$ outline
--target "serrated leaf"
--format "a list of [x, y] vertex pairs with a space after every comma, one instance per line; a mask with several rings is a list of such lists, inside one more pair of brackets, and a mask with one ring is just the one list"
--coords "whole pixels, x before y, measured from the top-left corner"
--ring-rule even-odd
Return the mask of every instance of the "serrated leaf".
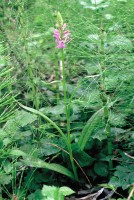
[[58, 188], [54, 186], [50, 186], [44, 185], [42, 191], [42, 195], [45, 197], [49, 197], [56, 200], [58, 199], [58, 191], [59, 189]]
[[11, 119], [7, 121], [3, 128], [3, 132], [4, 130], [5, 134], [9, 135], [7, 134], [13, 134], [13, 135], [15, 134], [17, 130], [19, 130], [20, 127], [23, 127], [27, 125], [32, 123], [33, 122], [37, 119], [37, 116], [28, 112], [27, 112], [23, 110], [21, 111], [16, 111], [16, 112], [12, 118]]
[[75, 193], [71, 188], [64, 186], [62, 187], [60, 187], [59, 192], [61, 194], [64, 196], [70, 195], [74, 193]]
[[1, 174], [0, 175], [0, 184], [2, 185], [6, 185], [10, 183], [12, 179], [11, 175]]
[[41, 155], [43, 155], [47, 156], [52, 155], [59, 152], [60, 150], [61, 152], [61, 149], [57, 147], [60, 147], [65, 148], [66, 145], [63, 139], [64, 138], [45, 138], [47, 139], [43, 139], [42, 138], [41, 143], [42, 144], [40, 150]]
[[5, 174], [9, 174], [12, 170], [13, 168], [12, 163], [11, 163], [8, 161], [4, 161], [3, 165], [4, 171], [7, 173]]
[[105, 129], [101, 129], [97, 131], [92, 135], [92, 137], [93, 139], [97, 139], [101, 141], [107, 139], [107, 136], [104, 130]]
[[129, 39], [122, 35], [117, 35], [112, 37], [110, 42], [109, 43], [110, 46], [109, 46], [107, 50], [109, 49], [110, 53], [112, 51], [116, 52], [114, 51], [126, 50], [124, 51], [132, 50], [133, 46], [131, 41]]

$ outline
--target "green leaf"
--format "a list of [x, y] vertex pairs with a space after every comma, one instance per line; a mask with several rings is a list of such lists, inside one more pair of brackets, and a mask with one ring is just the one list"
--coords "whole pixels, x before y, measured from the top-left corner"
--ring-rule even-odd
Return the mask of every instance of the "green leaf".
[[53, 200], [58, 200], [58, 191], [59, 189], [58, 188], [54, 186], [50, 186], [44, 185], [42, 190], [42, 194], [44, 197], [48, 197]]
[[72, 172], [66, 168], [59, 164], [51, 163], [47, 163], [39, 159], [36, 159], [28, 157], [29, 158], [26, 158], [22, 161], [26, 164], [25, 165], [32, 167], [41, 168], [46, 168], [50, 170], [54, 171], [67, 176], [72, 179], [74, 179], [74, 176]]
[[108, 168], [107, 164], [106, 164], [103, 162], [96, 162], [94, 166], [94, 171], [95, 171], [97, 175], [104, 177], [106, 177], [108, 174]]
[[107, 136], [104, 129], [99, 129], [101, 130], [96, 131], [92, 136], [93, 139], [97, 139], [101, 141], [107, 139]]
[[0, 184], [5, 185], [9, 184], [11, 182], [12, 178], [12, 176], [11, 175], [7, 175], [2, 173], [1, 175], [0, 173]]
[[123, 50], [127, 51], [131, 51], [133, 47], [131, 40], [130, 40], [124, 36], [122, 35], [117, 35], [112, 37], [110, 42], [108, 43], [109, 45], [107, 49], [108, 50], [111, 52], [119, 51]]
[[[134, 176], [134, 166], [133, 162], [131, 165], [131, 162], [128, 166], [126, 163], [126, 162], [122, 162], [121, 165], [120, 165], [116, 167], [116, 172], [115, 170], [114, 175], [110, 180], [109, 184], [114, 186], [117, 187], [122, 187], [123, 190], [125, 190], [128, 186], [129, 185], [133, 184]], [[126, 157], [122, 157], [123, 160], [126, 161], [127, 158]]]
[[78, 144], [76, 143], [74, 144], [72, 144], [72, 149], [74, 158], [75, 158], [80, 165], [82, 167], [87, 166], [91, 166], [93, 162], [95, 159], [94, 159], [89, 155], [85, 152], [81, 150]]
[[45, 138], [47, 139], [43, 139], [40, 141], [42, 145], [41, 146], [40, 150], [40, 154], [43, 155], [47, 156], [52, 155], [59, 152], [60, 150], [61, 152], [61, 149], [57, 147], [60, 147], [65, 148], [66, 145], [63, 139], [64, 138]]
[[0, 142], [0, 149], [2, 149], [4, 144], [3, 145], [3, 141], [1, 139]]
[[25, 106], [20, 103], [18, 104], [24, 109], [28, 111], [33, 113], [42, 117], [54, 127], [60, 134], [63, 138], [67, 145], [68, 143], [67, 138], [66, 137], [62, 131], [56, 124], [55, 122], [54, 122], [48, 117], [42, 113], [41, 112], [29, 107]]
[[19, 157], [21, 156], [26, 157], [27, 155], [27, 154], [20, 150], [16, 149], [15, 150], [11, 150], [10, 154], [14, 156]]
[[60, 188], [54, 186], [50, 186], [44, 185], [42, 191], [42, 195], [47, 198], [45, 199], [48, 200], [46, 199], [50, 200], [48, 199], [53, 200], [64, 200], [64, 196], [70, 195], [74, 193], [74, 191], [68, 187], [64, 186]]
[[44, 200], [44, 198], [42, 194], [41, 190], [37, 189], [39, 190], [37, 190], [33, 193], [29, 195], [28, 196], [28, 200]]
[[5, 174], [9, 174], [13, 169], [12, 163], [8, 161], [5, 160], [3, 163], [3, 167], [5, 172], [7, 173]]
[[32, 123], [33, 122], [37, 119], [37, 116], [28, 112], [27, 112], [23, 110], [21, 111], [16, 111], [15, 113], [10, 120], [7, 121], [3, 128], [3, 130], [5, 133], [5, 134], [9, 135], [7, 134], [13, 135], [21, 128], [19, 127], [23, 127], [27, 125]]
[[63, 174], [73, 179], [74, 179], [73, 173], [71, 171], [59, 164], [52, 163], [48, 163], [36, 158], [34, 158], [31, 156], [27, 154], [20, 150], [12, 150], [10, 153], [11, 155], [19, 157], [22, 156], [23, 158], [23, 163], [26, 163], [24, 164], [31, 167], [42, 168], [46, 168], [53, 171]]
[[103, 108], [101, 108], [101, 109], [97, 111], [97, 112], [93, 114], [91, 118], [89, 119], [87, 123], [83, 129], [79, 139], [78, 143], [82, 151], [84, 149], [86, 144], [89, 139], [89, 138], [96, 127], [100, 126], [100, 125], [102, 121], [102, 114]]
[[62, 187], [60, 187], [59, 192], [61, 194], [64, 196], [70, 195], [76, 192], [73, 191], [73, 190], [68, 187], [64, 186]]

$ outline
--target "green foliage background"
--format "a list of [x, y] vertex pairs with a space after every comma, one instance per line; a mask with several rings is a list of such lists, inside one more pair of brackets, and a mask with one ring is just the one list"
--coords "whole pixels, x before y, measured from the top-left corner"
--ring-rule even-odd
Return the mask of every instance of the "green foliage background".
[[[64, 176], [50, 171], [57, 167], [57, 171], [73, 179], [69, 157], [65, 152], [67, 149], [65, 142], [54, 127], [45, 120], [41, 118], [41, 123], [38, 125], [39, 118], [35, 115], [25, 111], [17, 105], [16, 100], [30, 107], [34, 107], [34, 97], [32, 93], [31, 84], [27, 71], [27, 53], [29, 60], [29, 64], [33, 72], [37, 98], [39, 106], [39, 111], [50, 118], [53, 122], [57, 124], [64, 133], [66, 132], [66, 118], [64, 110], [63, 93], [60, 70], [58, 69], [60, 56], [53, 38], [53, 32], [55, 28], [56, 16], [56, 12], [59, 11], [71, 32], [71, 40], [65, 50], [65, 59], [67, 90], [71, 109], [70, 113], [72, 149], [74, 157], [94, 185], [98, 183], [108, 182], [116, 188], [121, 187], [125, 190], [130, 185], [134, 182], [134, 175], [133, 160], [124, 154], [126, 152], [133, 156], [134, 134], [134, 74], [133, 37], [134, 25], [133, 20], [134, 4], [133, 0], [61, 0], [18, 0], [6, 1], [2, 0], [0, 7], [0, 83], [0, 142], [1, 160], [0, 183], [2, 186], [2, 194], [4, 199], [11, 198], [14, 193], [20, 199], [24, 199], [24, 197], [33, 194], [37, 191], [41, 191], [43, 184], [53, 185], [54, 184], [59, 186], [64, 185], [72, 186], [68, 178], [64, 181]], [[100, 40], [101, 34], [101, 29], [104, 34], [105, 66], [105, 81], [106, 93], [108, 97], [108, 105], [110, 109], [110, 121], [113, 145], [113, 153], [114, 167], [111, 180], [108, 176], [108, 167], [107, 140], [100, 96], [100, 64], [103, 59], [100, 50], [101, 44]], [[86, 180], [81, 170], [78, 168], [80, 174], [79, 181], [79, 185], [84, 185]], [[57, 102], [57, 94], [60, 93], [60, 100]], [[28, 48], [28, 52], [25, 52], [25, 43]], [[60, 176], [61, 183], [57, 180]], [[59, 91], [56, 84], [58, 81]]]

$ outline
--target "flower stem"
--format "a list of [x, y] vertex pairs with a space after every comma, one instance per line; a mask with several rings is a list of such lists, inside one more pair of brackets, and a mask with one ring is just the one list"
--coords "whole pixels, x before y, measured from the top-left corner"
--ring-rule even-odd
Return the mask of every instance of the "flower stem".
[[66, 80], [65, 68], [64, 61], [64, 49], [61, 50], [62, 56], [61, 55], [62, 61], [62, 83], [63, 89], [64, 101], [65, 109], [67, 124], [67, 134], [68, 148], [70, 159], [72, 167], [74, 174], [76, 180], [78, 180], [78, 176], [76, 168], [74, 162], [72, 149], [71, 144], [70, 129], [70, 104], [66, 101], [68, 100], [67, 95]]
[[[56, 83], [56, 91], [58, 91], [56, 92], [56, 100], [57, 100], [57, 104], [59, 104], [59, 101], [60, 101], [60, 90], [59, 90], [59, 84], [58, 81], [60, 80], [60, 77], [59, 77], [59, 66], [58, 66], [58, 59], [57, 58], [55, 59], [55, 77], [56, 77], [56, 81], [57, 81]], [[57, 57], [57, 56], [56, 56]]]

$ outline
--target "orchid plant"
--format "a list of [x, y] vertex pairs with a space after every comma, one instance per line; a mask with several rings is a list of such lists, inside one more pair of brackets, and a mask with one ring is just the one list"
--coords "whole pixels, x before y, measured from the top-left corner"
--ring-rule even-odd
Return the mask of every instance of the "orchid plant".
[[61, 59], [60, 61], [62, 69], [61, 71], [62, 75], [62, 83], [63, 91], [64, 101], [65, 109], [67, 124], [67, 132], [68, 150], [72, 167], [76, 180], [78, 180], [78, 177], [75, 164], [74, 163], [73, 155], [72, 150], [71, 144], [70, 127], [70, 108], [69, 101], [67, 96], [66, 79], [66, 75], [64, 61], [65, 54], [64, 53], [64, 49], [66, 48], [66, 44], [71, 40], [70, 37], [70, 32], [71, 31], [67, 30], [67, 26], [66, 23], [64, 23], [61, 15], [59, 11], [57, 14], [57, 18], [56, 29], [54, 31], [54, 35], [55, 41], [57, 45], [56, 48], [58, 48], [61, 52]]

